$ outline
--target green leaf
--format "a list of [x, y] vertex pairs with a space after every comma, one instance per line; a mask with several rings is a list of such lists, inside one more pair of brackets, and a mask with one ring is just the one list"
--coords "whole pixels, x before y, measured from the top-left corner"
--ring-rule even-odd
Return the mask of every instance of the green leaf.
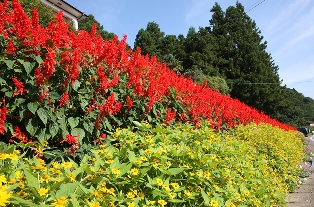
[[104, 122], [107, 128], [111, 131], [113, 129], [109, 122], [107, 118], [104, 118]]
[[24, 170], [24, 173], [26, 177], [28, 184], [29, 187], [33, 187], [37, 190], [38, 190], [40, 185], [39, 182], [39, 181], [35, 175], [28, 170], [26, 170], [28, 169]]
[[94, 128], [94, 124], [90, 122], [84, 122], [83, 125], [85, 130], [89, 132], [90, 133], [92, 133]]
[[85, 136], [85, 131], [83, 129], [79, 128], [75, 128], [71, 130], [71, 135], [74, 136], [78, 136], [77, 140], [78, 140], [80, 144], [82, 144], [82, 140]]
[[46, 112], [43, 108], [39, 108], [37, 111], [37, 113], [42, 122], [46, 125], [47, 123], [47, 117]]
[[74, 91], [77, 91], [80, 86], [80, 83], [77, 79], [74, 83], [74, 85], [72, 87]]
[[56, 136], [55, 135], [58, 133], [59, 127], [60, 126], [56, 123], [54, 122], [50, 124], [49, 127], [49, 131], [52, 137], [52, 138]]
[[210, 204], [210, 198], [209, 197], [201, 187], [201, 193], [204, 200], [206, 204]]
[[35, 135], [38, 129], [38, 121], [36, 117], [29, 119], [27, 124], [26, 127], [27, 133], [28, 131], [30, 135], [33, 136]]
[[28, 62], [24, 62], [22, 63], [25, 70], [27, 74], [28, 76], [34, 67], [36, 65], [33, 63]]
[[73, 207], [80, 207], [80, 205], [76, 198], [76, 194], [75, 193], [71, 193], [70, 195], [71, 199], [71, 204], [72, 202]]
[[4, 83], [5, 84], [6, 84], [6, 80], [5, 80], [0, 77], [0, 84]]
[[39, 132], [38, 138], [39, 142], [43, 144], [43, 142], [48, 140], [51, 136], [50, 134], [46, 133], [46, 128], [42, 128], [44, 129], [40, 129], [40, 134]]
[[13, 64], [14, 66], [15, 61], [9, 60], [4, 60], [4, 61], [9, 69], [13, 69]]
[[59, 100], [60, 99], [60, 95], [56, 92], [53, 92], [53, 91], [49, 93], [49, 98], [53, 100]]
[[28, 102], [27, 106], [30, 111], [34, 114], [36, 113], [38, 106], [38, 104], [33, 102], [29, 103]]
[[137, 121], [133, 121], [134, 124], [138, 127], [142, 127], [142, 124]]
[[186, 169], [182, 168], [169, 168], [167, 171], [167, 173], [171, 175], [175, 175], [180, 173]]
[[79, 123], [79, 117], [74, 117], [76, 118], [72, 117], [69, 117], [68, 120], [69, 126], [70, 124], [71, 129], [75, 128]]
[[137, 159], [135, 153], [133, 151], [129, 151], [128, 157], [131, 163], [136, 163]]
[[35, 59], [39, 65], [40, 64], [43, 62], [43, 61], [41, 57], [40, 56], [36, 56]]
[[56, 194], [56, 197], [59, 198], [62, 196], [68, 197], [70, 194], [74, 193], [79, 184], [79, 182], [74, 182], [76, 183], [70, 183], [62, 184]]

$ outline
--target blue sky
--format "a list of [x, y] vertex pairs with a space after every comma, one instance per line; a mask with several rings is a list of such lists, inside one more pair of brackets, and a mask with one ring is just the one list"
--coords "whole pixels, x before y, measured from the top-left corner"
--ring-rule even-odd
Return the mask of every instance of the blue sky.
[[[261, 30], [261, 34], [267, 42], [267, 52], [271, 54], [275, 64], [279, 66], [279, 73], [280, 77], [289, 88], [294, 88], [305, 96], [314, 99], [314, 0], [238, 0], [247, 9], [247, 13], [256, 23], [258, 28]], [[141, 28], [146, 28], [148, 22], [156, 22], [164, 33], [177, 35], [182, 33], [185, 37], [190, 26], [197, 28], [208, 26], [212, 14], [210, 10], [216, 1], [225, 10], [229, 6], [235, 6], [236, 0], [128, 0], [64, 0], [72, 5], [86, 14], [93, 14], [98, 22], [103, 25], [105, 30], [112, 32], [118, 35], [120, 40], [125, 33], [127, 35], [129, 45], [133, 46], [136, 35]], [[249, 11], [254, 5], [258, 5]]]

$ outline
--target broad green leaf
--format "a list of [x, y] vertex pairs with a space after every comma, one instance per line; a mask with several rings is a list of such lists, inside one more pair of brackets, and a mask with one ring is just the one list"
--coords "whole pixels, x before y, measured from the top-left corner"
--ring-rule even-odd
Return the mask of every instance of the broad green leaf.
[[59, 125], [57, 123], [53, 122], [49, 125], [49, 131], [52, 137], [52, 138], [57, 134], [59, 129]]
[[19, 121], [22, 121], [28, 112], [29, 110], [24, 108], [25, 109], [21, 109], [19, 112]]
[[71, 193], [70, 195], [71, 199], [71, 203], [73, 207], [81, 207], [79, 203], [76, 198], [76, 194], [75, 193]]
[[74, 193], [79, 184], [79, 182], [74, 182], [76, 183], [71, 183], [61, 184], [60, 188], [56, 193], [56, 197], [59, 198], [62, 196], [68, 197], [70, 194]]
[[0, 77], [0, 84], [4, 83], [5, 84], [6, 84], [6, 80], [5, 80]]
[[40, 64], [43, 62], [43, 61], [41, 57], [40, 56], [36, 56], [35, 59], [39, 65]]
[[111, 131], [113, 129], [109, 122], [107, 118], [104, 118], [104, 122], [106, 127]]
[[182, 203], [187, 202], [185, 200], [175, 199], [169, 199], [168, 201], [172, 203]]
[[186, 169], [182, 168], [169, 168], [167, 171], [167, 173], [171, 175], [175, 175], [180, 173], [184, 171]]
[[27, 104], [28, 109], [34, 114], [35, 114], [38, 108], [38, 104], [33, 102], [31, 102]]
[[80, 83], [77, 79], [74, 83], [74, 85], [72, 87], [74, 91], [77, 91], [80, 86]]
[[43, 108], [39, 108], [37, 111], [37, 113], [42, 122], [46, 125], [47, 123], [47, 117], [46, 112]]
[[129, 151], [128, 157], [130, 161], [130, 162], [135, 163], [137, 160], [135, 153], [133, 151]]
[[34, 118], [29, 119], [27, 124], [26, 127], [27, 133], [28, 131], [30, 135], [33, 136], [35, 135], [38, 129], [38, 121], [36, 117], [32, 117]]
[[53, 92], [53, 91], [49, 93], [49, 98], [53, 100], [59, 100], [60, 99], [60, 95], [56, 92]]
[[39, 142], [43, 144], [43, 142], [48, 140], [51, 136], [50, 134], [46, 132], [46, 128], [42, 128], [44, 129], [40, 129], [40, 134], [39, 132], [38, 138]]
[[28, 170], [26, 169], [25, 168], [24, 173], [25, 174], [28, 184], [29, 187], [33, 187], [37, 190], [38, 190], [40, 185], [39, 182], [39, 181], [35, 175]]
[[139, 127], [142, 127], [142, 124], [137, 121], [133, 121], [134, 124]]
[[78, 140], [80, 144], [82, 144], [82, 140], [85, 136], [85, 131], [83, 129], [79, 128], [75, 128], [71, 130], [71, 135], [74, 136], [78, 136], [77, 140]]
[[68, 120], [69, 126], [70, 124], [71, 129], [75, 128], [79, 123], [79, 117], [74, 117], [76, 118], [72, 117], [69, 117]]
[[33, 63], [28, 62], [24, 62], [22, 63], [25, 70], [27, 74], [28, 76], [34, 67], [36, 65]]
[[201, 189], [201, 193], [204, 200], [206, 204], [210, 204], [210, 199], [208, 195], [207, 195], [203, 189], [202, 187]]
[[9, 69], [13, 69], [13, 64], [14, 66], [15, 61], [9, 60], [4, 60], [4, 61]]
[[94, 124], [90, 122], [88, 123], [89, 122], [84, 122], [83, 125], [85, 130], [89, 132], [90, 133], [92, 133], [94, 128]]

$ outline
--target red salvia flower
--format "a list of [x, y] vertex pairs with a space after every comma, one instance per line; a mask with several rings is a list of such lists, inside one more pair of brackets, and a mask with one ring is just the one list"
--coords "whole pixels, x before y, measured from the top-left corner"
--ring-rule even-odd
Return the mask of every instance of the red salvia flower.
[[133, 107], [133, 103], [131, 98], [129, 97], [131, 96], [126, 96], [126, 106], [127, 106], [129, 110]]
[[31, 141], [32, 140], [29, 140], [27, 136], [22, 132], [18, 126], [16, 126], [14, 127], [15, 133], [11, 136], [11, 140], [12, 142], [12, 138], [17, 138], [20, 142], [25, 143], [27, 143]]
[[174, 110], [172, 111], [169, 107], [166, 112], [166, 115], [164, 123], [167, 124], [171, 123], [176, 116], [176, 111]]
[[64, 106], [66, 106], [66, 104], [69, 99], [69, 97], [68, 92], [65, 92], [61, 97], [59, 101], [59, 107]]
[[51, 76], [53, 75], [56, 62], [55, 58], [56, 54], [52, 49], [48, 49], [48, 51], [46, 54], [45, 59], [42, 63], [40, 67], [35, 69], [36, 85], [39, 86], [40, 86], [44, 84], [44, 82], [48, 81]]
[[78, 143], [77, 138], [79, 136], [73, 136], [69, 134], [67, 134], [65, 139], [60, 142], [60, 143], [64, 143], [65, 142], [71, 145], [76, 144]]
[[14, 86], [16, 89], [12, 96], [13, 97], [16, 95], [20, 95], [24, 94], [24, 92], [28, 91], [26, 90], [23, 82], [18, 81], [18, 79], [14, 77], [12, 79], [14, 83]]
[[4, 124], [6, 120], [6, 114], [8, 111], [4, 105], [2, 109], [0, 107], [0, 134], [4, 134], [5, 131]]
[[13, 43], [12, 40], [10, 40], [5, 51], [7, 54], [15, 55], [15, 50], [16, 52], [17, 48]]

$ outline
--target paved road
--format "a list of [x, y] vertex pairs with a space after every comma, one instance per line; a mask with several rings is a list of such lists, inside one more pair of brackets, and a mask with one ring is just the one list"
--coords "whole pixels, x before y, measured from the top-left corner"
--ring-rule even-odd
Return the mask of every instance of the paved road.
[[[305, 182], [303, 183], [297, 191], [297, 192], [290, 194], [287, 199], [287, 203], [286, 207], [314, 207], [314, 175], [313, 173], [310, 177], [306, 178]], [[307, 137], [305, 138], [308, 142], [309, 143], [308, 147], [314, 151], [314, 136], [310, 136], [312, 137]]]

